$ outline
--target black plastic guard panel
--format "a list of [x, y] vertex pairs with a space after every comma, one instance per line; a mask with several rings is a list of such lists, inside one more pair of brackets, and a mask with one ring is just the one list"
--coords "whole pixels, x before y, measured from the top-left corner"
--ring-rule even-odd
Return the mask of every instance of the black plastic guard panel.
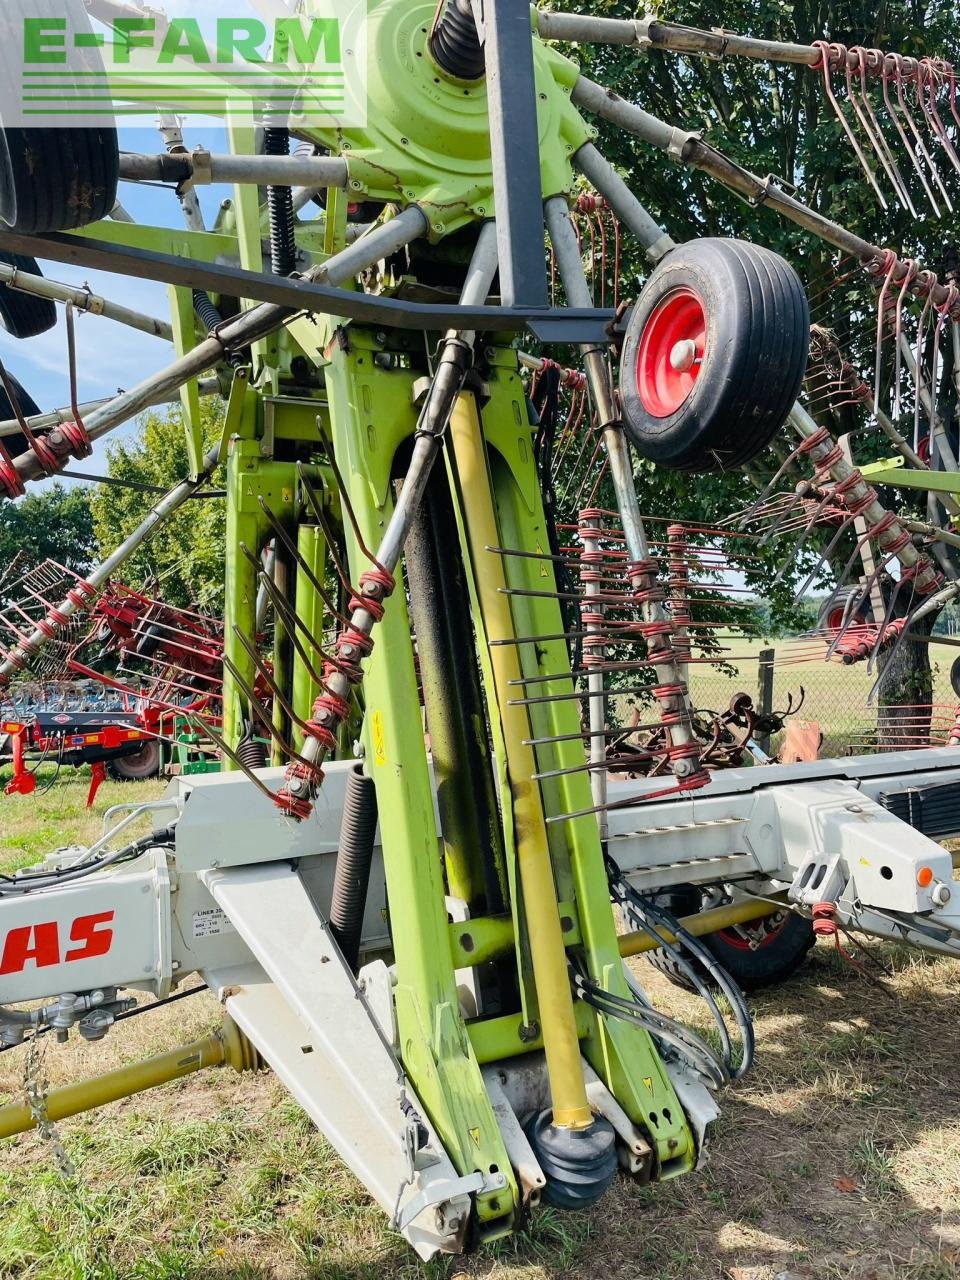
[[897, 817], [930, 838], [937, 840], [960, 836], [960, 779], [949, 783], [935, 784], [879, 794], [879, 802]]

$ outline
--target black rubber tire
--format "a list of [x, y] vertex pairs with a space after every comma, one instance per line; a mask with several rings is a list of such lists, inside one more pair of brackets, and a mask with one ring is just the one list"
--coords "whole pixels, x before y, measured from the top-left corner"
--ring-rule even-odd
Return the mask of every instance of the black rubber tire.
[[121, 782], [145, 781], [157, 777], [160, 771], [161, 757], [161, 748], [158, 740], [151, 740], [144, 743], [142, 749], [135, 753], [116, 757], [106, 762], [107, 773], [115, 780]]
[[[119, 173], [119, 146], [116, 125], [38, 128], [15, 124], [8, 118], [6, 125], [0, 117], [0, 224], [24, 234], [47, 234], [79, 228], [104, 219], [116, 204]], [[32, 0], [4, 0], [0, 14], [0, 74], [17, 84], [21, 81], [24, 19], [37, 16]], [[65, 0], [60, 11], [66, 15], [70, 34], [92, 30], [83, 0]], [[84, 65], [93, 71], [102, 70], [102, 57], [93, 48], [84, 55]]]
[[[18, 398], [20, 408], [25, 417], [35, 416], [41, 412], [35, 401], [23, 387], [17, 378], [7, 371], [7, 376]], [[3, 437], [3, 443], [11, 455], [15, 458], [29, 448], [27, 439], [20, 431], [12, 435]], [[12, 420], [16, 415], [4, 388], [0, 384], [0, 420]]]
[[[56, 304], [51, 300], [35, 296], [12, 288], [5, 284], [0, 284], [0, 323], [14, 338], [23, 339], [38, 336], [55, 327], [57, 322]], [[42, 271], [34, 258], [0, 252], [0, 263], [30, 274], [42, 276]]]
[[[842, 588], [831, 600], [825, 600], [818, 611], [817, 633], [825, 637], [833, 637], [838, 630], [846, 613], [848, 602], [852, 599], [863, 595], [862, 583]], [[854, 625], [867, 622], [872, 610], [869, 597], [858, 608]]]
[[[743, 240], [707, 238], [675, 247], [653, 271], [630, 317], [621, 359], [620, 394], [624, 423], [640, 456], [675, 470], [703, 472], [725, 471], [749, 461], [764, 449], [782, 427], [799, 392], [806, 367], [809, 344], [809, 307], [799, 277], [783, 257]], [[693, 291], [701, 302], [706, 320], [706, 339], [700, 371], [687, 398], [669, 416], [657, 417], [644, 406], [638, 386], [637, 362], [641, 338], [656, 308], [680, 289]]]
[[[811, 921], [791, 911], [779, 932], [755, 950], [736, 946], [721, 933], [704, 935], [699, 940], [743, 991], [750, 992], [781, 985], [801, 967], [816, 940]], [[677, 890], [661, 900], [674, 915], [695, 914], [700, 908], [700, 893], [693, 886]], [[658, 950], [647, 954], [651, 964], [676, 985], [691, 991], [692, 985], [667, 952]], [[697, 966], [704, 980], [712, 984], [712, 980], [702, 967]]]
[[951, 664], [950, 675], [950, 680], [952, 688], [957, 697], [960, 698], [960, 656]]

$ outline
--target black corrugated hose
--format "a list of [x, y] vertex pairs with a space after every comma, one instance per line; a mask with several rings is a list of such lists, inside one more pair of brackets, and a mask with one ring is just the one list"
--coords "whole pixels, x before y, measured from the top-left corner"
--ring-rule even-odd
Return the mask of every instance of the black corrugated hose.
[[363, 924], [378, 818], [376, 790], [373, 780], [364, 774], [362, 765], [358, 765], [348, 774], [330, 914], [331, 931], [348, 966], [355, 972], [358, 966]]

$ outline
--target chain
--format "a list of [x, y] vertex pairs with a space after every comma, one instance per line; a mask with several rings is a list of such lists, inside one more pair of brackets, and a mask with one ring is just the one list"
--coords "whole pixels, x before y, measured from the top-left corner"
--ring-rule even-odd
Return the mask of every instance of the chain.
[[40, 1138], [50, 1146], [51, 1152], [62, 1176], [68, 1181], [75, 1181], [76, 1172], [55, 1126], [49, 1118], [47, 1107], [49, 1083], [44, 1070], [45, 1042], [41, 1037], [34, 1036], [29, 1042], [24, 1067], [23, 1085], [29, 1107]]

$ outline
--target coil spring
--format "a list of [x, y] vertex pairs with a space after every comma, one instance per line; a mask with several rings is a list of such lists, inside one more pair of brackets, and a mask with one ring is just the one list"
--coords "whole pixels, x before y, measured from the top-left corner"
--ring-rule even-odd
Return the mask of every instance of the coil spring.
[[264, 769], [267, 765], [267, 751], [265, 743], [247, 734], [238, 744], [236, 751], [237, 758], [244, 767], [251, 770]]
[[[276, 276], [289, 277], [296, 270], [297, 252], [295, 237], [296, 223], [291, 187], [268, 186], [268, 204], [270, 231], [271, 269]], [[290, 132], [285, 128], [267, 127], [264, 133], [264, 154], [271, 156], [289, 156]]]

